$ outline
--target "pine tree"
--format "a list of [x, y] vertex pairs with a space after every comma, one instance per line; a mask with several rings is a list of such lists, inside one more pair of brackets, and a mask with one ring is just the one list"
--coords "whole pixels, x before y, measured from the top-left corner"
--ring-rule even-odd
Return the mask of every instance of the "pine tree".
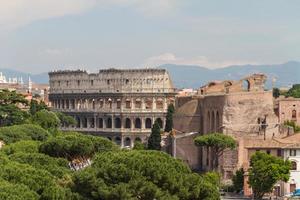
[[151, 134], [148, 140], [148, 149], [151, 150], [161, 150], [161, 140], [160, 127], [158, 122], [156, 120], [155, 123], [153, 125], [151, 132]]
[[175, 111], [174, 105], [172, 104], [171, 103], [168, 107], [167, 116], [166, 114], [166, 119], [165, 132], [170, 132], [172, 130], [173, 126], [173, 115]]

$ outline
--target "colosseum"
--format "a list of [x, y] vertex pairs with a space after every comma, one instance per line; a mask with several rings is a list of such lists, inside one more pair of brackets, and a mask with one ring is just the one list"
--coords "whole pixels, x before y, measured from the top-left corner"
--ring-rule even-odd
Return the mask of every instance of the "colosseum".
[[156, 119], [163, 130], [165, 123], [165, 117], [167, 110], [168, 104], [173, 104], [175, 100], [175, 89], [168, 73], [165, 69], [108, 69], [101, 70], [97, 73], [89, 73], [83, 70], [71, 71], [55, 71], [49, 73], [50, 90], [49, 99], [54, 110], [59, 111], [74, 117], [77, 122], [76, 126], [63, 126], [62, 129], [66, 130], [83, 132], [95, 135], [103, 136], [115, 142], [123, 147], [132, 147], [135, 141], [147, 142], [147, 138], [150, 134], [153, 123]]

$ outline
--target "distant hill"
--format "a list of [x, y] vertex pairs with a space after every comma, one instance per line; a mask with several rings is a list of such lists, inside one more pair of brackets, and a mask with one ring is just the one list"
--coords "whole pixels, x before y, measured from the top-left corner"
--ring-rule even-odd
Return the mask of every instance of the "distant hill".
[[267, 74], [268, 80], [265, 87], [271, 88], [272, 84], [272, 78], [276, 77], [275, 87], [286, 87], [296, 83], [300, 83], [300, 62], [291, 61], [283, 64], [269, 65], [248, 65], [234, 66], [230, 66], [223, 68], [213, 69], [209, 69], [204, 67], [184, 65], [180, 65], [168, 64], [160, 66], [160, 68], [164, 68], [168, 70], [176, 87], [181, 88], [197, 88], [205, 84], [210, 81], [215, 80], [238, 80], [251, 74], [256, 73], [262, 73]]
[[[286, 87], [296, 83], [300, 83], [300, 62], [291, 61], [286, 63], [281, 64], [267, 65], [250, 65], [230, 66], [222, 68], [214, 69], [209, 69], [205, 67], [198, 66], [184, 65], [180, 65], [168, 64], [160, 66], [159, 68], [163, 68], [168, 70], [172, 78], [173, 82], [177, 88], [198, 88], [203, 85], [210, 81], [215, 80], [238, 80], [251, 74], [256, 73], [263, 73], [268, 76], [268, 80], [266, 86], [271, 89], [272, 82], [272, 77], [276, 77], [277, 80], [275, 84], [276, 87]], [[5, 76], [10, 77], [18, 77], [22, 76], [25, 82], [27, 82], [29, 75], [33, 82], [40, 83], [48, 83], [48, 73], [35, 74], [31, 74], [23, 72], [13, 70], [9, 69], [0, 69], [0, 71], [4, 73]]]

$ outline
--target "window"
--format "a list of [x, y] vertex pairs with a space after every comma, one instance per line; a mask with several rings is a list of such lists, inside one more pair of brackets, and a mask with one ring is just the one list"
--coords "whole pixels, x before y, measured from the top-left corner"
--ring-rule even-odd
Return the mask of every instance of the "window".
[[267, 150], [266, 153], [269, 154], [272, 152], [269, 150]]
[[141, 122], [140, 118], [136, 118], [135, 121], [135, 128], [137, 129], [141, 129]]
[[282, 156], [282, 152], [281, 149], [278, 149], [277, 152], [277, 156], [280, 157]]
[[294, 161], [292, 161], [291, 164], [291, 170], [297, 170], [297, 163]]
[[92, 87], [94, 84], [94, 80], [91, 80], [90, 82]]
[[152, 125], [151, 119], [149, 118], [147, 118], [145, 122], [145, 125], [146, 129], [151, 129]]
[[297, 117], [297, 113], [296, 110], [293, 110], [292, 113], [292, 118], [294, 121]]
[[110, 80], [107, 80], [107, 84], [110, 85]]
[[121, 128], [121, 120], [118, 116], [116, 119], [115, 117], [115, 128]]
[[290, 156], [296, 156], [296, 150], [290, 149]]
[[126, 108], [129, 109], [131, 108], [131, 102], [128, 98], [126, 101]]
[[80, 86], [80, 80], [78, 80], [77, 83], [78, 86]]
[[129, 83], [129, 79], [126, 79], [125, 83], [126, 82], [127, 85]]
[[121, 107], [121, 100], [118, 99], [117, 102], [117, 109], [120, 109]]
[[131, 120], [128, 118], [126, 118], [125, 123], [125, 128], [129, 129], [130, 127], [131, 129]]

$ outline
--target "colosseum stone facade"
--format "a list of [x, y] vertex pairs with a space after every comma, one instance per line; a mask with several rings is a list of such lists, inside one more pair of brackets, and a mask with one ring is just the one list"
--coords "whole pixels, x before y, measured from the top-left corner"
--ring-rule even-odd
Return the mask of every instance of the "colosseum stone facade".
[[89, 73], [83, 70], [71, 71], [55, 71], [49, 73], [50, 89], [49, 99], [54, 110], [62, 112], [75, 118], [77, 122], [76, 126], [63, 126], [62, 129], [66, 130], [83, 132], [106, 137], [114, 141], [124, 147], [132, 147], [135, 141], [139, 141], [146, 142], [151, 132], [151, 128], [155, 120], [158, 120], [163, 130], [165, 123], [165, 117], [167, 110], [168, 104], [173, 104], [175, 101], [175, 90], [169, 75], [165, 69], [109, 69], [105, 70], [101, 70], [97, 73]]

